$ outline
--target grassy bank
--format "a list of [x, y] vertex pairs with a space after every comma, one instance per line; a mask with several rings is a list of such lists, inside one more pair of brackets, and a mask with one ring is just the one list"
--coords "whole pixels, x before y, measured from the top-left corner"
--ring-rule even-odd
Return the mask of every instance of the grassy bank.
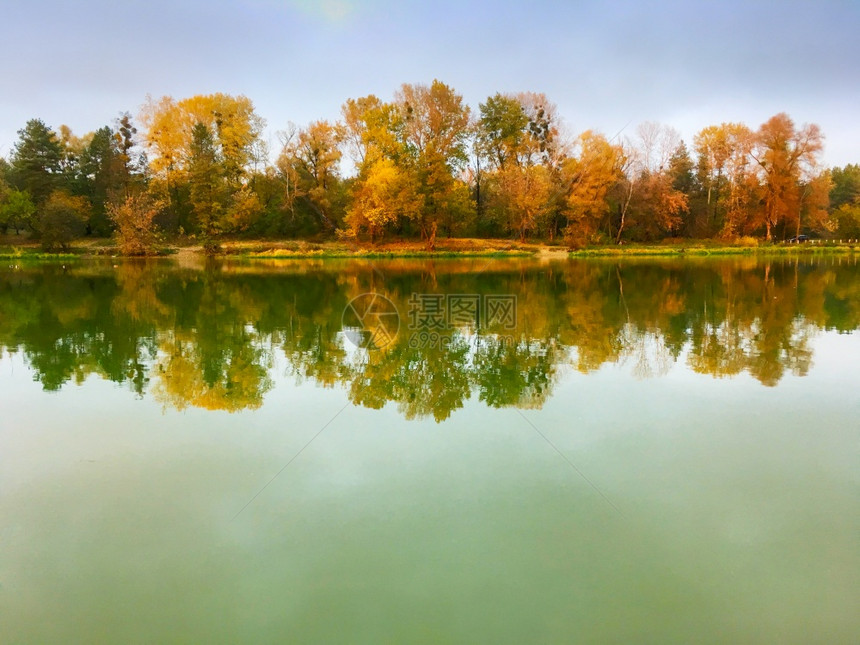
[[375, 244], [355, 242], [331, 241], [321, 242], [287, 241], [273, 243], [237, 241], [222, 243], [222, 253], [227, 256], [238, 256], [251, 259], [354, 258], [374, 259], [401, 258], [524, 257], [536, 255], [545, 245], [513, 242], [506, 240], [492, 240], [463, 238], [439, 239], [433, 250], [428, 250], [422, 241], [392, 241]]
[[16, 247], [0, 246], [0, 262], [28, 261], [39, 260], [72, 260], [80, 258], [82, 254], [69, 252], [46, 252], [37, 247], [36, 248], [26, 247]]
[[[860, 243], [844, 243], [832, 242], [793, 244], [722, 244], [705, 240], [674, 240], [658, 244], [609, 245], [570, 251], [563, 245], [540, 242], [520, 242], [502, 239], [445, 238], [437, 240], [434, 250], [427, 250], [425, 244], [419, 240], [381, 242], [376, 244], [335, 241], [308, 241], [224, 240], [214, 257], [271, 260], [336, 259], [450, 258], [535, 257], [559, 259], [569, 257], [643, 257], [800, 255], [851, 254], [860, 249]], [[68, 252], [45, 253], [36, 242], [26, 241], [10, 244], [0, 242], [0, 261], [19, 260], [51, 260], [96, 257], [120, 257], [121, 253], [110, 239], [87, 239], [74, 242]], [[158, 255], [207, 255], [199, 241], [192, 238], [167, 240]]]
[[[214, 257], [233, 257], [275, 259], [328, 258], [402, 258], [443, 257], [523, 257], [537, 254], [548, 248], [552, 248], [558, 253], [565, 253], [566, 249], [561, 246], [552, 247], [544, 243], [532, 242], [523, 243], [502, 239], [442, 238], [437, 241], [434, 250], [428, 250], [425, 243], [419, 240], [398, 240], [375, 243], [327, 240], [323, 241], [242, 239], [220, 240]], [[74, 256], [78, 257], [107, 256], [118, 257], [122, 255], [112, 239], [88, 239], [75, 240], [70, 246], [69, 253], [45, 253], [36, 241], [25, 238], [0, 238], [0, 257], [57, 257]], [[186, 254], [207, 255], [200, 240], [192, 237], [165, 239], [157, 255]]]
[[687, 256], [778, 255], [809, 255], [850, 254], [860, 250], [860, 244], [837, 243], [805, 244], [765, 244], [757, 246], [739, 245], [710, 245], [706, 244], [674, 245], [638, 245], [593, 247], [570, 252], [570, 257], [609, 257], [632, 256], [674, 257]]
[[449, 251], [440, 250], [430, 251], [414, 251], [410, 250], [394, 251], [347, 251], [322, 249], [313, 251], [289, 251], [283, 250], [252, 253], [233, 254], [228, 257], [237, 257], [245, 259], [286, 259], [346, 259], [350, 258], [363, 259], [430, 258], [458, 258], [481, 257], [530, 257], [535, 255], [537, 251], [515, 250]]

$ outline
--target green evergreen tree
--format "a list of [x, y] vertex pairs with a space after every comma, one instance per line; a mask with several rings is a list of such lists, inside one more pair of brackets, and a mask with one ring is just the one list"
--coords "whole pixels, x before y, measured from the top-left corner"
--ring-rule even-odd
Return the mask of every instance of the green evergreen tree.
[[61, 187], [64, 181], [62, 170], [63, 151], [56, 133], [40, 119], [31, 119], [18, 133], [20, 138], [13, 148], [9, 174], [12, 185], [21, 190], [25, 190], [30, 194], [37, 206], [44, 203], [53, 190]]

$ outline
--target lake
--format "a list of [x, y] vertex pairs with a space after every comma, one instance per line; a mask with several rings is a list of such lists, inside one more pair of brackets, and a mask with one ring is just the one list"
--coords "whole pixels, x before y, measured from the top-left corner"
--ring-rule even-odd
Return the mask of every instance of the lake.
[[86, 261], [40, 264], [3, 261], [0, 275], [0, 642], [568, 643], [573, 642], [702, 643], [846, 643], [860, 640], [860, 268], [855, 257], [541, 261], [534, 259], [223, 261]]

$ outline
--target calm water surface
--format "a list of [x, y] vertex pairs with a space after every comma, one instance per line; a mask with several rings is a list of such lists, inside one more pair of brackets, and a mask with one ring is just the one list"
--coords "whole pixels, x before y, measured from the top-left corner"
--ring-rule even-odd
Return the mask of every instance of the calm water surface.
[[860, 638], [860, 267], [853, 258], [818, 260], [583, 261], [551, 263], [523, 260], [231, 263], [195, 267], [172, 261], [0, 266], [0, 643], [300, 642], [304, 643], [857, 642]]

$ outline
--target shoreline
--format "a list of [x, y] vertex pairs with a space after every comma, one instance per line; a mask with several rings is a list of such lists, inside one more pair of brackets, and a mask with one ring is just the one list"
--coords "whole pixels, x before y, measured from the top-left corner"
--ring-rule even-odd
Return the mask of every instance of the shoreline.
[[435, 250], [427, 250], [422, 241], [393, 241], [372, 245], [364, 243], [290, 241], [236, 240], [223, 241], [217, 253], [207, 254], [202, 245], [193, 240], [180, 240], [165, 244], [158, 253], [150, 256], [123, 256], [110, 239], [78, 241], [65, 251], [45, 252], [36, 241], [0, 240], [0, 260], [65, 260], [98, 258], [169, 257], [211, 257], [217, 259], [265, 260], [340, 259], [394, 259], [495, 258], [531, 258], [560, 260], [570, 258], [673, 257], [799, 255], [853, 254], [860, 251], [860, 241], [841, 242], [827, 241], [796, 244], [782, 243], [754, 245], [714, 244], [693, 240], [687, 243], [610, 246], [596, 246], [571, 251], [564, 245], [542, 242], [522, 242], [507, 240], [471, 238], [448, 238], [437, 241]]

